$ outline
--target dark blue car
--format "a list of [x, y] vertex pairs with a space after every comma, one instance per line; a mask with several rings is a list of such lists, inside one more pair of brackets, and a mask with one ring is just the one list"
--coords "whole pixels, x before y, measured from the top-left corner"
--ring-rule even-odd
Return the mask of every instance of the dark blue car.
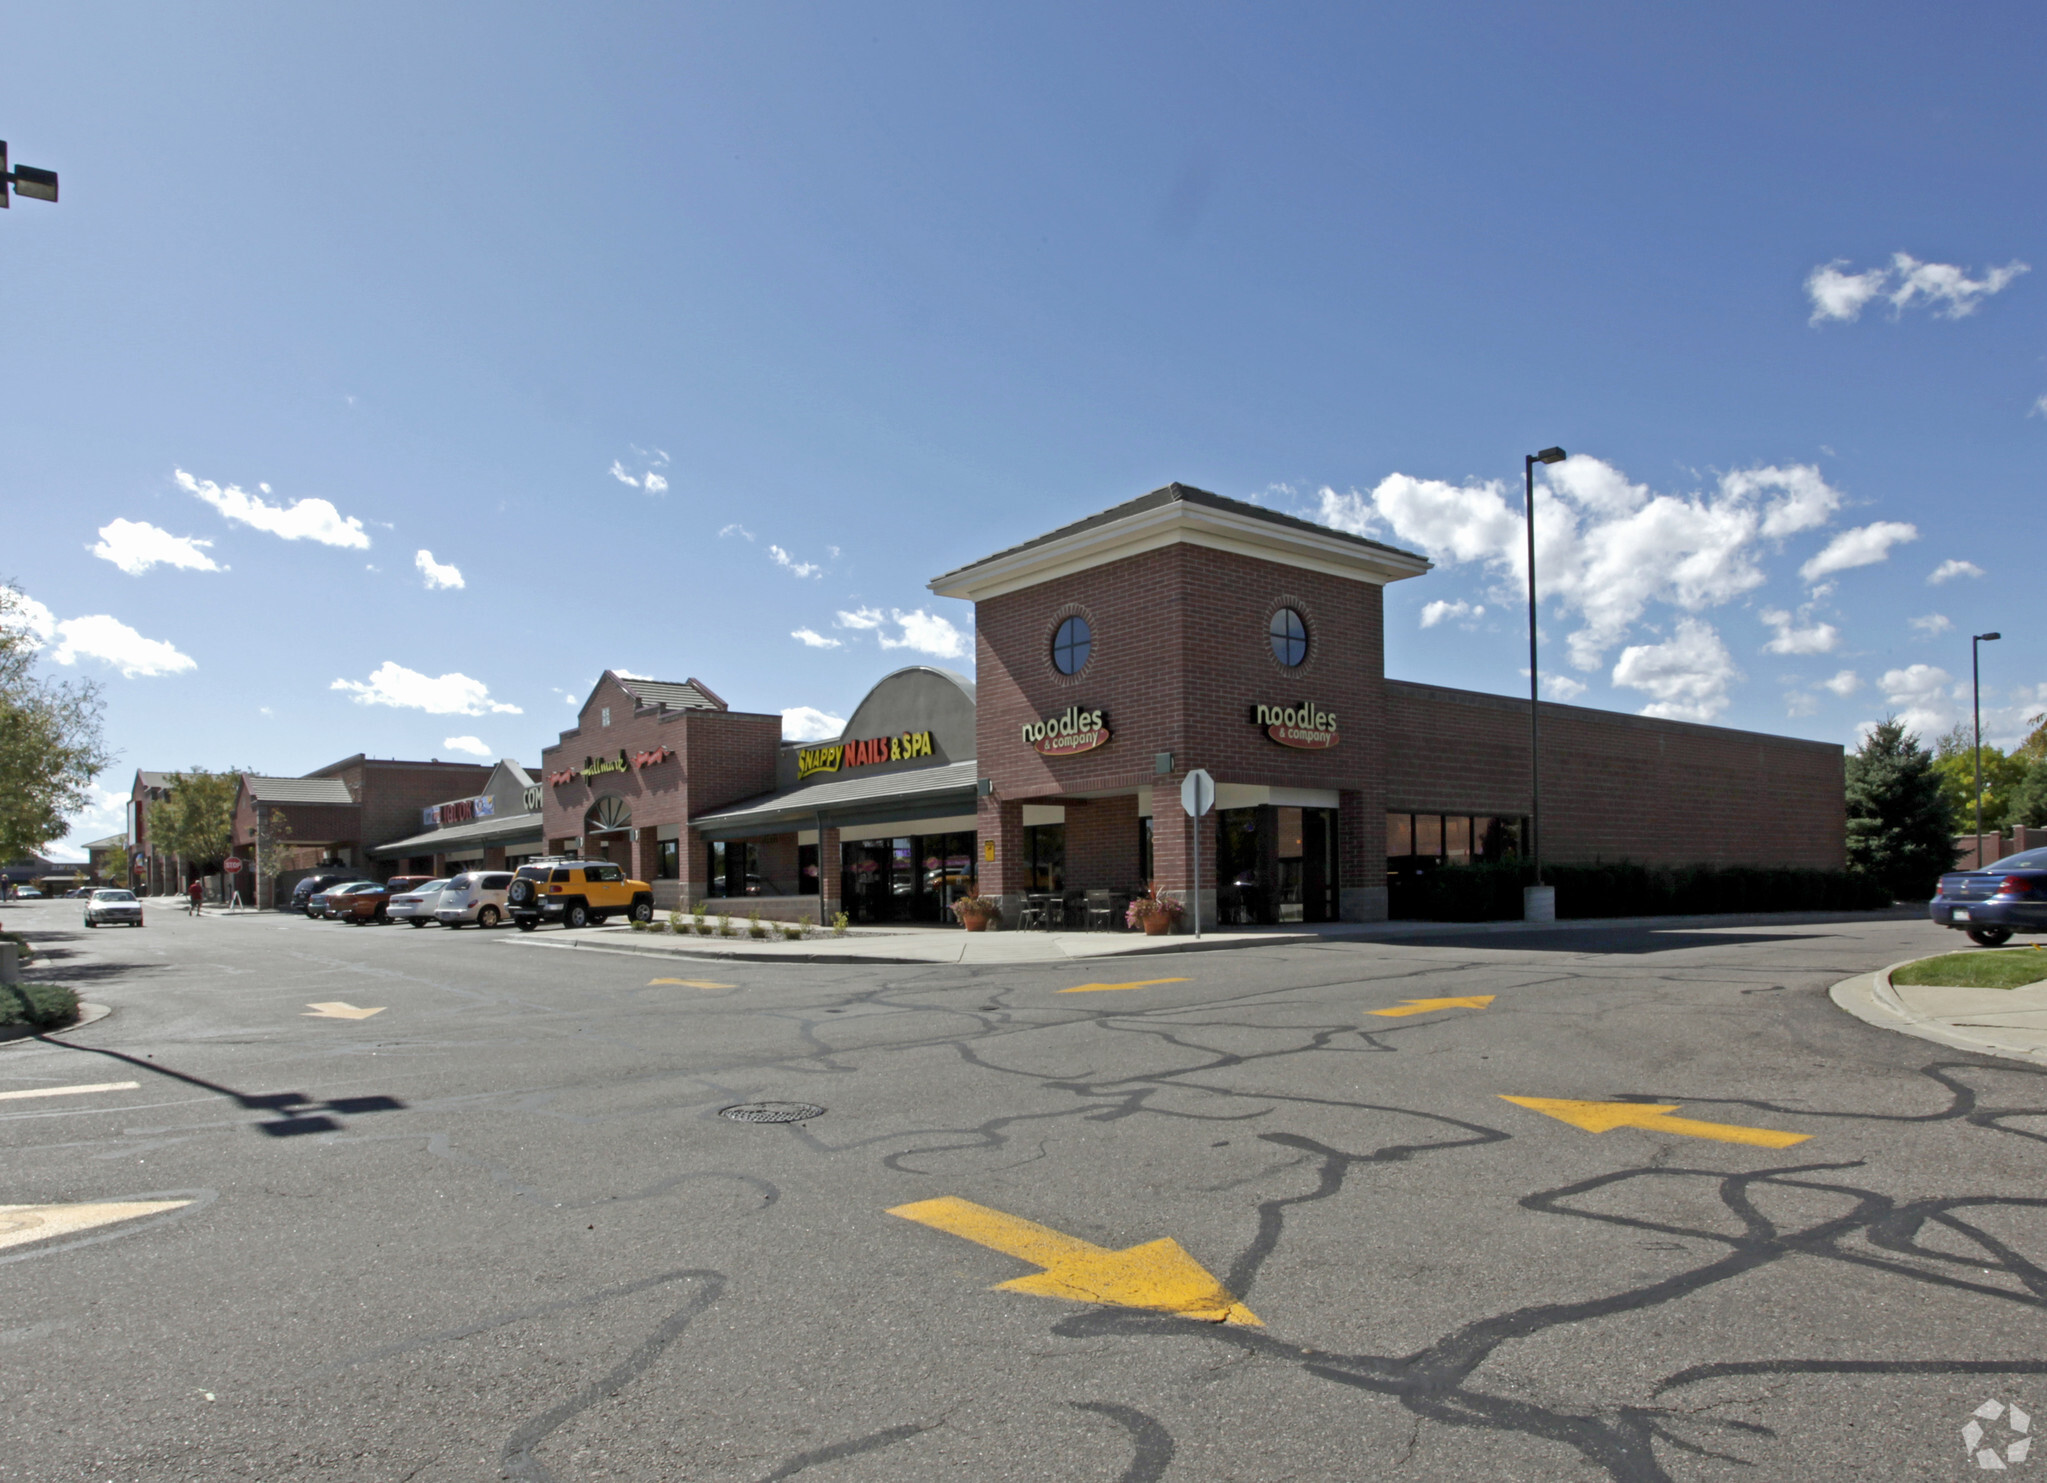
[[2047, 849], [2036, 849], [2005, 857], [1980, 870], [1951, 872], [1942, 876], [1937, 893], [1929, 904], [1930, 919], [1937, 924], [1963, 931], [1976, 943], [1990, 947], [2000, 946], [2017, 933], [2047, 933]]

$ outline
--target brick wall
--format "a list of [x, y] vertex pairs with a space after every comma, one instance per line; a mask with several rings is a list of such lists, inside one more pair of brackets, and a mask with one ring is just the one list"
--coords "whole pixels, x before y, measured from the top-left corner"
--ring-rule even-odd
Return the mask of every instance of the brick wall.
[[1108, 798], [1069, 802], [1066, 806], [1065, 846], [1066, 878], [1070, 889], [1092, 888], [1138, 891], [1145, 884], [1139, 880], [1139, 812], [1134, 794]]
[[[1844, 758], [1839, 745], [1544, 703], [1542, 713], [1544, 859], [1558, 863], [1626, 859], [1652, 864], [1794, 865], [1838, 869], [1845, 863]], [[1529, 809], [1529, 726], [1526, 700], [1387, 680], [1385, 809], [1522, 815]]]

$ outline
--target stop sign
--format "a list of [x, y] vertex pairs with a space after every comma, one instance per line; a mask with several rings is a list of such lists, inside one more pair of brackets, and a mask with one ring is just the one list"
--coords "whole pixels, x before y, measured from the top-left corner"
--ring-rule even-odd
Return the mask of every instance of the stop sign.
[[223, 871], [228, 874], [237, 874], [241, 872], [245, 863], [240, 857], [230, 856], [223, 861]]

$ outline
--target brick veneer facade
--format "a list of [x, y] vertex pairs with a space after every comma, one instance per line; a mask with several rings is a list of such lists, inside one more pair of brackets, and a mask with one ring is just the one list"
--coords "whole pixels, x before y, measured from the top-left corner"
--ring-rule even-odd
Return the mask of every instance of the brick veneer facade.
[[[654, 886], [657, 909], [687, 906], [705, 896], [709, 847], [687, 824], [692, 816], [774, 789], [783, 724], [780, 715], [642, 705], [607, 670], [584, 704], [576, 727], [542, 752], [543, 828], [548, 851], [609, 859]], [[629, 830], [605, 835], [586, 830], [586, 817], [606, 795], [618, 798], [630, 812]], [[622, 750], [628, 759], [628, 769], [556, 784], [550, 777], [585, 766], [586, 759], [615, 759]], [[678, 840], [678, 877], [658, 879], [659, 838], [665, 830]], [[664, 749], [672, 755], [642, 766], [635, 759]]]

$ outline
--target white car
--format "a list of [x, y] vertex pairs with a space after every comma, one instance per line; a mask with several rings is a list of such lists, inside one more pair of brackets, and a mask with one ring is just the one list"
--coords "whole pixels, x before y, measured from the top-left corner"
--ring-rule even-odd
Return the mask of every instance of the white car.
[[142, 904], [132, 891], [124, 889], [97, 889], [85, 900], [83, 922], [87, 928], [116, 924], [140, 927], [144, 925]]
[[427, 881], [402, 894], [392, 897], [387, 904], [387, 918], [393, 922], [406, 922], [415, 928], [424, 926], [437, 920], [435, 914], [444, 890], [451, 882], [449, 877]]
[[494, 927], [506, 919], [507, 894], [515, 875], [509, 871], [477, 871], [461, 874], [451, 879], [440, 895], [435, 912], [436, 919], [452, 929], [472, 923], [482, 927]]

